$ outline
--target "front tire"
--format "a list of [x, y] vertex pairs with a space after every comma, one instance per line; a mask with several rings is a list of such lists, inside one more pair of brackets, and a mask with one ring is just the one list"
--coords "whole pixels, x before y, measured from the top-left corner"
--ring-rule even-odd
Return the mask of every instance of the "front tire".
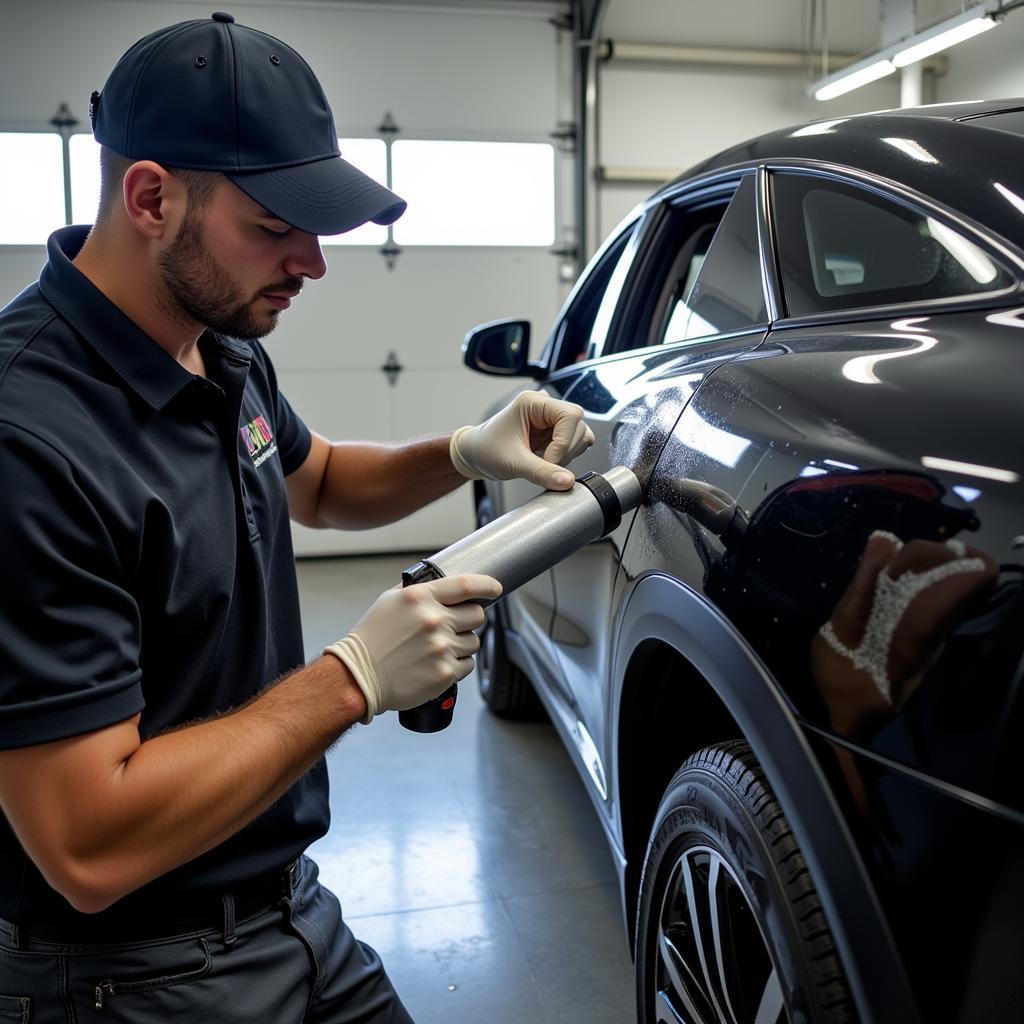
[[835, 944], [800, 850], [760, 767], [745, 741], [732, 741], [694, 753], [672, 778], [658, 811], [642, 875], [636, 949], [638, 1020], [640, 1024], [849, 1024], [857, 1019]]

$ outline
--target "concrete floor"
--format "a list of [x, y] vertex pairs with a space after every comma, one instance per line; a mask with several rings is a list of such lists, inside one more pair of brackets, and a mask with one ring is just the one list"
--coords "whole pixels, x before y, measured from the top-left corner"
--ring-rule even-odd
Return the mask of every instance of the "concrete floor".
[[[472, 676], [461, 685], [454, 724], [442, 733], [423, 736], [402, 730], [393, 712], [352, 730], [328, 754], [332, 793], [332, 830], [309, 851], [320, 866], [322, 880], [340, 897], [346, 918], [356, 935], [376, 948], [416, 1024], [631, 1024], [635, 1021], [632, 972], [612, 862], [597, 817], [567, 755], [550, 723], [506, 723], [485, 711]], [[349, 630], [380, 592], [396, 583], [412, 556], [301, 560], [299, 574], [306, 651], [309, 658]]]

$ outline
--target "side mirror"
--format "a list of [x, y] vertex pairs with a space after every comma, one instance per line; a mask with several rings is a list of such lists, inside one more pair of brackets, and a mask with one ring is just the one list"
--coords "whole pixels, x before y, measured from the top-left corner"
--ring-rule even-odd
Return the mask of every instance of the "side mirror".
[[478, 326], [467, 334], [462, 347], [464, 364], [473, 370], [487, 374], [503, 376], [526, 376], [537, 377], [541, 368], [528, 362], [530, 331], [530, 321], [505, 319], [489, 322]]

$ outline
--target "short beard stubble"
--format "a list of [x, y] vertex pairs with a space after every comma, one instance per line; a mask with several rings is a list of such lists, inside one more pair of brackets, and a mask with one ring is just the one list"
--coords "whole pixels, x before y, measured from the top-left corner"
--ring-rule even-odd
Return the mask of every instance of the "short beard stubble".
[[228, 273], [215, 259], [205, 244], [202, 221], [190, 203], [178, 235], [157, 261], [166, 294], [160, 305], [177, 321], [199, 324], [217, 333], [244, 340], [256, 340], [270, 334], [278, 324], [277, 310], [265, 320], [257, 319], [253, 307], [263, 293], [294, 293], [302, 287], [302, 280], [294, 277], [267, 287], [249, 299], [243, 298], [241, 290]]

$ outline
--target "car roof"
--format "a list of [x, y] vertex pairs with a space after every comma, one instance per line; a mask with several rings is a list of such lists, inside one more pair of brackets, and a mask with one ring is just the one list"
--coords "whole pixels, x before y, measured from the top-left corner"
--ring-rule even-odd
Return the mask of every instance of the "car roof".
[[1019, 122], [1008, 128], [1010, 119], [992, 115], [1024, 110], [1024, 99], [1007, 99], [888, 110], [828, 119], [766, 133], [724, 151], [690, 169], [665, 188], [672, 191], [684, 182], [736, 165], [809, 162], [849, 168], [915, 190], [993, 230], [1024, 249], [1024, 139]]

